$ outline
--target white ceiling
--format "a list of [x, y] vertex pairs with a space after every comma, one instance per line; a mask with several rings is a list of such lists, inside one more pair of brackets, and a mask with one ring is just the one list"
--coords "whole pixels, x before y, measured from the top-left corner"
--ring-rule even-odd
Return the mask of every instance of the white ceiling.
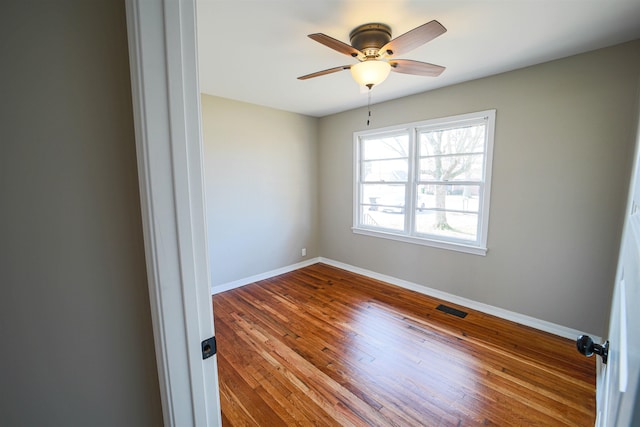
[[376, 1], [352, 0], [197, 0], [200, 86], [203, 93], [318, 117], [367, 105], [367, 95], [355, 84], [348, 70], [303, 81], [296, 78], [308, 73], [358, 62], [308, 38], [307, 34], [321, 32], [349, 44], [349, 32], [361, 23], [378, 22], [390, 25], [395, 37], [435, 18], [449, 31], [434, 40], [406, 54], [401, 58], [428, 62], [448, 67], [441, 76], [434, 78], [394, 73], [372, 91], [372, 104], [536, 64], [640, 38], [640, 0], [437, 0], [398, 0]]

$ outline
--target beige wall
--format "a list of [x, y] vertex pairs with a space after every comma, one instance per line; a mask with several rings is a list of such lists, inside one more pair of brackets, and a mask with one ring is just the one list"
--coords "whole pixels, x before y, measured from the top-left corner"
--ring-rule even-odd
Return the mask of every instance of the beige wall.
[[569, 327], [602, 335], [608, 312], [634, 140], [638, 78], [640, 70], [640, 41], [630, 43], [372, 106], [372, 128], [495, 108], [497, 113], [487, 257], [483, 257], [353, 234], [350, 229], [352, 222], [352, 192], [353, 132], [366, 129], [366, 111], [360, 109], [321, 118], [319, 132], [319, 182], [320, 254], [328, 258]]
[[147, 287], [137, 179], [126, 32], [124, 2], [107, 0], [4, 1], [0, 15], [0, 53], [2, 57], [0, 119], [0, 281], [2, 288], [0, 308], [0, 426], [162, 426], [162, 418]]
[[[301, 115], [212, 96], [202, 95], [203, 134], [209, 250], [212, 286], [224, 284], [288, 266], [319, 255], [317, 241], [317, 119]], [[307, 257], [301, 257], [301, 248], [307, 248]]]

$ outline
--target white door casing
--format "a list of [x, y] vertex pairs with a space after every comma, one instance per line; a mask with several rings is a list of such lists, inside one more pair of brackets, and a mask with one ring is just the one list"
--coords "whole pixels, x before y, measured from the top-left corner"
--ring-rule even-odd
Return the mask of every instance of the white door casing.
[[165, 426], [220, 426], [221, 422], [216, 355], [203, 361], [200, 342], [214, 335], [207, 252], [201, 134], [200, 93], [198, 86], [195, 0], [126, 0], [126, 8], [139, 181], [147, 270], [157, 365]]

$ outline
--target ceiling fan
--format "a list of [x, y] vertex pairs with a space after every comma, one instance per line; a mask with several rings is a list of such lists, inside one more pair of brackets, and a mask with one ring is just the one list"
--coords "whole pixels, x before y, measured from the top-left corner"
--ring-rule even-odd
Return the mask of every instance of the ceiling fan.
[[436, 77], [444, 71], [446, 67], [418, 61], [403, 59], [392, 59], [396, 56], [410, 51], [434, 39], [447, 31], [438, 21], [432, 20], [391, 40], [391, 28], [387, 25], [380, 23], [370, 23], [358, 26], [350, 32], [350, 45], [322, 33], [309, 34], [308, 37], [330, 48], [359, 60], [357, 64], [339, 66], [298, 77], [299, 80], [304, 80], [349, 69], [353, 77], [360, 85], [369, 87], [369, 89], [385, 80], [390, 71], [407, 74]]

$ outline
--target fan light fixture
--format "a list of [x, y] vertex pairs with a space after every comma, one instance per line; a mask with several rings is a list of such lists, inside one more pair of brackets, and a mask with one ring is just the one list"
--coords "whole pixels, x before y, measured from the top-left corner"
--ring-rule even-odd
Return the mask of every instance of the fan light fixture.
[[436, 20], [432, 20], [391, 40], [391, 29], [388, 25], [381, 23], [370, 23], [361, 25], [353, 29], [349, 36], [351, 45], [322, 33], [308, 34], [309, 38], [353, 59], [358, 59], [359, 63], [352, 65], [342, 65], [298, 77], [299, 80], [305, 80], [350, 69], [354, 80], [360, 85], [370, 88], [383, 82], [391, 71], [398, 73], [437, 77], [444, 71], [445, 67], [424, 62], [404, 59], [396, 59], [394, 55], [400, 55], [430, 41], [446, 32], [446, 28]]
[[373, 60], [366, 60], [350, 67], [351, 74], [355, 81], [360, 85], [366, 86], [370, 89], [375, 85], [382, 83], [390, 73], [391, 67], [389, 63], [385, 61]]

